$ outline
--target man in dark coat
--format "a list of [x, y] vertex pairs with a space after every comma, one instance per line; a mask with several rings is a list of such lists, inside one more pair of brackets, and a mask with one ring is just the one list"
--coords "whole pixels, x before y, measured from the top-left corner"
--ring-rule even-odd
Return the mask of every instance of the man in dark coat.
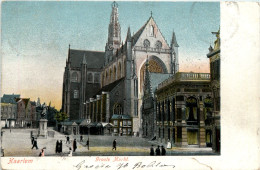
[[73, 152], [75, 152], [77, 148], [77, 144], [76, 139], [74, 139], [73, 144]]
[[33, 143], [33, 147], [31, 148], [32, 150], [35, 146], [38, 151], [37, 140], [37, 139], [36, 137]]
[[162, 155], [166, 155], [166, 151], [163, 145], [161, 147], [162, 152], [161, 150], [162, 154]]
[[150, 155], [153, 156], [154, 156], [154, 149], [152, 144], [150, 150]]
[[67, 139], [66, 144], [69, 143], [70, 145], [70, 139], [68, 135], [66, 138]]
[[60, 140], [60, 151], [62, 154], [62, 140]]
[[32, 141], [32, 146], [34, 142], [34, 136], [32, 136], [31, 143]]
[[88, 148], [89, 151], [89, 138], [86, 143], [86, 144]]
[[57, 139], [55, 152], [58, 153], [59, 141]]
[[113, 142], [113, 146], [112, 150], [115, 149], [116, 151], [116, 140], [115, 138]]
[[156, 155], [160, 155], [160, 147], [159, 144], [156, 150]]
[[83, 137], [84, 136], [80, 135], [80, 142], [83, 142]]

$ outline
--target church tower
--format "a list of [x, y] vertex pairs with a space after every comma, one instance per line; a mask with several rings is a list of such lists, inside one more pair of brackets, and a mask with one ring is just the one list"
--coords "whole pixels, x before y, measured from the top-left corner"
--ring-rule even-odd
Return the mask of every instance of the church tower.
[[171, 66], [172, 64], [171, 70], [172, 68], [171, 72], [172, 74], [176, 74], [179, 70], [178, 54], [178, 48], [179, 46], [177, 42], [176, 36], [174, 30], [173, 32], [171, 44]]
[[114, 54], [115, 56], [116, 51], [120, 48], [121, 36], [121, 29], [118, 18], [118, 4], [115, 2], [113, 2], [112, 5], [112, 11], [111, 13], [109, 26], [108, 31], [108, 40], [105, 49], [105, 65], [111, 61], [112, 61], [113, 57]]

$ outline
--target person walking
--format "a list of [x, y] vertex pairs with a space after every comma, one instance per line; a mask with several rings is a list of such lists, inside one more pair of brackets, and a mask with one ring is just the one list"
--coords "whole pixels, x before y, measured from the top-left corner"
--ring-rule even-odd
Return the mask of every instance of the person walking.
[[32, 136], [31, 140], [32, 146], [34, 142], [34, 136]]
[[115, 149], [116, 151], [116, 140], [115, 138], [113, 142], [113, 146], [112, 150], [114, 150]]
[[73, 152], [75, 152], [77, 148], [77, 144], [76, 139], [74, 139], [73, 144]]
[[70, 137], [68, 136], [66, 137], [67, 141], [66, 139], [66, 145], [67, 143], [70, 144]]
[[57, 139], [55, 152], [58, 153], [59, 143], [59, 141]]
[[70, 146], [69, 148], [69, 152], [68, 156], [71, 157], [72, 157], [72, 150]]
[[160, 155], [160, 146], [158, 145], [157, 150], [156, 148], [156, 152], [155, 150], [157, 156]]
[[170, 140], [168, 139], [167, 145], [167, 149], [171, 149], [172, 148]]
[[163, 145], [161, 147], [161, 155], [165, 156], [166, 155], [166, 151]]
[[32, 150], [35, 146], [37, 151], [38, 149], [37, 142], [37, 138], [36, 137], [33, 143], [33, 147], [31, 148]]
[[45, 156], [44, 155], [44, 149], [45, 148], [41, 149], [41, 151], [39, 155], [41, 157]]
[[153, 156], [154, 156], [154, 149], [152, 144], [150, 150], [150, 155]]
[[88, 148], [89, 151], [89, 138], [86, 143], [86, 144]]
[[62, 140], [60, 140], [60, 151], [62, 154]]
[[83, 142], [83, 137], [84, 136], [80, 135], [80, 142]]

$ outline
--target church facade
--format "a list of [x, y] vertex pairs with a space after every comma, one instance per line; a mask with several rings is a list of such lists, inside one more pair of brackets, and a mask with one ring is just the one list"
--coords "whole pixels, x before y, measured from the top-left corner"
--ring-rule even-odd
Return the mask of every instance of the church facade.
[[[84, 50], [69, 49], [63, 80], [62, 111], [69, 115], [70, 120], [75, 120], [86, 119], [90, 122], [105, 122], [113, 124], [112, 117], [117, 117], [117, 122], [123, 126], [113, 133], [124, 135], [142, 134], [142, 100], [144, 91], [145, 73], [146, 75], [145, 66], [149, 62], [149, 72], [156, 74], [161, 74], [165, 77], [175, 74], [178, 70], [178, 45], [176, 39], [175, 33], [173, 32], [171, 44], [168, 44], [163, 36], [152, 15], [136, 33], [132, 35], [129, 26], [126, 39], [122, 42], [121, 33], [121, 29], [119, 19], [118, 6], [115, 1], [112, 5], [112, 10], [109, 23], [107, 43], [105, 45], [105, 51], [100, 52]], [[121, 118], [127, 117], [129, 124], [121, 122]]]

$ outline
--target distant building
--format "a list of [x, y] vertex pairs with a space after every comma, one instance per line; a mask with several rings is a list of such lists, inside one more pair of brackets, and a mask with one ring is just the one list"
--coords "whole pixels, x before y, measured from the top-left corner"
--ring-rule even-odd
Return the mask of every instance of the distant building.
[[31, 103], [30, 100], [30, 98], [18, 98], [16, 99], [17, 105], [17, 118], [16, 125], [19, 127], [31, 127], [36, 120], [36, 107], [35, 103]]
[[4, 94], [2, 98], [1, 96], [1, 127], [14, 127], [16, 123], [17, 113], [17, 108], [16, 99], [21, 97], [20, 96], [19, 94]]
[[221, 99], [220, 86], [220, 40], [220, 32], [218, 31], [219, 32], [215, 32], [217, 38], [214, 44], [214, 48], [213, 48], [210, 46], [208, 55], [207, 56], [210, 60], [210, 65], [211, 83], [211, 87], [213, 95], [213, 106], [214, 106], [213, 110], [213, 114], [211, 116], [210, 114], [211, 118], [210, 120], [212, 124], [211, 128], [212, 132], [212, 134], [213, 140], [212, 138], [213, 144], [212, 142], [213, 146], [212, 147], [215, 152], [220, 152], [221, 141], [220, 128], [220, 116], [221, 118], [220, 109], [220, 103]]

